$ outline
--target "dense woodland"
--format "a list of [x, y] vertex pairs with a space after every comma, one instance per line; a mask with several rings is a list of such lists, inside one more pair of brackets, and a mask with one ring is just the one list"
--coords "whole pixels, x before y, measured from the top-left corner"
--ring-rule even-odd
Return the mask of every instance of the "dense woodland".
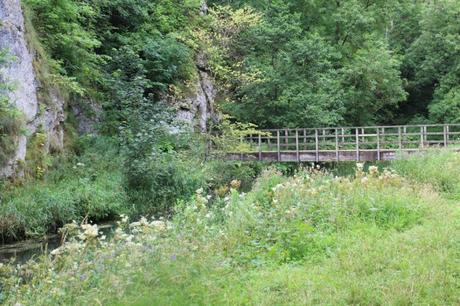
[[[384, 124], [460, 123], [460, 2], [456, 0], [208, 0], [22, 0], [28, 43], [34, 54], [34, 66], [41, 89], [39, 98], [46, 101], [47, 86], [57, 86], [66, 102], [64, 149], [59, 152], [43, 152], [43, 134], [38, 132], [29, 143], [21, 175], [0, 180], [0, 242], [8, 243], [26, 239], [41, 239], [49, 234], [60, 233], [67, 244], [22, 266], [0, 264], [0, 303], [11, 305], [132, 305], [188, 305], [282, 305], [319, 304], [408, 305], [421, 304], [458, 305], [458, 224], [460, 192], [459, 155], [451, 152], [435, 152], [386, 164], [294, 165], [230, 162], [210, 158], [207, 143], [223, 147], [234, 147], [233, 141], [258, 127], [263, 128], [350, 126]], [[217, 91], [212, 119], [207, 126], [208, 133], [199, 133], [197, 126], [178, 120], [174, 102], [187, 99], [202, 70], [213, 77]], [[0, 167], [15, 152], [16, 136], [25, 132], [23, 116], [5, 95], [15, 84], [0, 83]], [[98, 119], [95, 133], [79, 135], [75, 106]], [[94, 222], [117, 222], [113, 237], [106, 240]], [[14, 60], [7, 50], [0, 50], [0, 67]]]
[[182, 96], [187, 87], [187, 82], [193, 81], [197, 55], [203, 52], [208, 68], [219, 82], [221, 94], [219, 104], [221, 110], [244, 122], [252, 122], [261, 127], [295, 127], [443, 122], [459, 122], [459, 61], [460, 5], [454, 0], [432, 1], [395, 0], [309, 1], [305, 0], [281, 1], [211, 1], [206, 9], [199, 0], [170, 1], [120, 0], [113, 1], [39, 0], [25, 0], [26, 4], [52, 70], [72, 95], [75, 104], [85, 98], [98, 100], [106, 110], [105, 132], [114, 134], [133, 112], [138, 116], [142, 108], [159, 102], [167, 95]]

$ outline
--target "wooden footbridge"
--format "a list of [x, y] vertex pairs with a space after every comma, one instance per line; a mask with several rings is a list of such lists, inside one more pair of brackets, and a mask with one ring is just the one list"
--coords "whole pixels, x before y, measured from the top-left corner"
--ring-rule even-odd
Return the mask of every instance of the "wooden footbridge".
[[411, 154], [427, 150], [434, 147], [442, 147], [456, 149], [460, 149], [460, 124], [446, 124], [444, 125], [420, 125], [386, 126], [344, 127], [322, 128], [272, 129], [258, 131], [253, 134], [241, 136], [237, 148], [225, 151], [226, 159], [232, 160], [255, 161], [302, 162], [358, 161], [367, 161], [390, 160], [395, 159], [398, 155]]

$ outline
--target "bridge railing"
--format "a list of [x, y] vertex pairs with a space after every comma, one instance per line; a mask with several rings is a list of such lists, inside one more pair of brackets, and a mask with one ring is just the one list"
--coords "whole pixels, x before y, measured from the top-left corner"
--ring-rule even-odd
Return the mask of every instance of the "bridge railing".
[[240, 142], [245, 144], [245, 151], [225, 152], [230, 159], [237, 159], [291, 161], [304, 161], [375, 160], [392, 159], [397, 151], [412, 153], [432, 147], [451, 147], [460, 145], [460, 124], [451, 124], [437, 125], [426, 125], [377, 126], [349, 127], [315, 128], [279, 129], [260, 130], [258, 133], [241, 137]]

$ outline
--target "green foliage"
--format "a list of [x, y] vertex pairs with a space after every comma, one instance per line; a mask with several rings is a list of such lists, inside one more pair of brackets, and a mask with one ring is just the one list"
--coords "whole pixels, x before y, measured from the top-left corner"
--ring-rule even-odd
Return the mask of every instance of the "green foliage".
[[137, 215], [169, 215], [178, 199], [186, 199], [198, 189], [205, 186], [205, 179], [199, 153], [200, 143], [194, 140], [189, 127], [182, 126], [175, 119], [172, 113], [164, 105], [158, 107], [164, 109], [147, 108], [131, 117], [131, 125], [122, 132], [123, 144], [125, 188], [130, 199], [134, 206], [132, 214]]
[[56, 72], [62, 76], [61, 81], [61, 85], [78, 94], [83, 94], [88, 90], [90, 85], [94, 85], [100, 80], [100, 66], [103, 58], [95, 53], [95, 49], [100, 47], [101, 43], [95, 33], [95, 18], [99, 12], [97, 6], [91, 4], [86, 1], [63, 0], [59, 1], [43, 0], [26, 0], [25, 4], [29, 10], [31, 20], [49, 57], [51, 58], [50, 63]]
[[460, 175], [459, 170], [460, 155], [454, 151], [434, 150], [418, 155], [400, 159], [393, 162], [393, 166], [399, 173], [416, 181], [432, 184], [439, 192], [445, 193], [450, 197], [456, 199], [460, 199]]
[[[389, 29], [396, 11], [400, 4], [396, 1], [375, 2], [363, 1], [332, 2], [322, 1], [307, 4], [303, 1], [291, 1], [287, 3], [279, 1], [249, 1], [256, 8], [255, 13], [260, 13], [258, 22], [232, 37], [231, 44], [223, 60], [234, 79], [229, 91], [231, 100], [224, 104], [224, 109], [241, 121], [254, 122], [264, 127], [330, 126], [342, 124], [371, 124], [377, 122], [389, 122], [400, 104], [406, 97], [399, 69], [400, 61], [387, 42]], [[241, 1], [232, 1], [241, 11], [244, 7]], [[249, 8], [245, 18], [255, 14]], [[225, 27], [228, 23], [222, 21], [218, 26]], [[233, 16], [231, 12], [226, 18], [231, 20]]]
[[253, 190], [245, 195], [232, 190], [223, 201], [225, 205], [209, 205], [206, 194], [199, 192], [179, 210], [171, 221], [143, 219], [130, 224], [122, 217], [112, 240], [99, 239], [98, 227], [85, 224], [70, 223], [64, 229], [68, 242], [48, 255], [22, 266], [0, 265], [2, 281], [1, 301], [6, 304], [43, 305], [62, 303], [69, 305], [87, 304], [97, 300], [100, 304], [121, 305], [184, 304], [256, 304], [270, 305], [329, 304], [455, 304], [458, 267], [455, 263], [458, 247], [455, 241], [458, 232], [457, 221], [459, 213], [458, 206], [445, 203], [427, 186], [410, 183], [390, 171], [365, 173], [358, 169], [354, 177], [337, 179], [316, 170], [300, 171], [295, 177], [287, 178], [272, 170], [262, 174]]
[[[229, 90], [230, 102], [225, 104], [224, 109], [241, 121], [254, 122], [264, 127], [354, 125], [363, 125], [383, 123], [408, 122], [414, 117], [426, 116], [429, 111], [431, 120], [442, 122], [456, 120], [456, 89], [458, 82], [458, 3], [450, 0], [439, 1], [435, 3], [419, 1], [292, 1], [287, 2], [254, 0], [250, 1], [212, 1], [216, 4], [230, 4], [236, 9], [252, 10], [250, 14], [258, 14], [259, 18], [256, 24], [233, 37], [231, 47], [224, 53], [232, 55], [223, 58], [223, 64], [226, 68], [214, 72], [225, 71], [234, 78]], [[227, 24], [223, 21], [219, 26], [226, 28]]]
[[60, 157], [53, 160], [49, 172], [45, 174], [42, 169], [34, 169], [43, 177], [43, 181], [26, 182], [24, 186], [6, 185], [1, 192], [0, 223], [0, 234], [2, 241], [14, 240], [32, 237], [38, 238], [50, 232], [54, 232], [63, 225], [74, 220], [80, 220], [87, 218], [94, 221], [111, 219], [115, 216], [127, 211], [128, 204], [122, 185], [122, 175], [120, 167], [121, 162], [114, 141], [102, 138], [96, 139], [82, 139], [80, 146], [86, 147], [84, 155], [78, 156]]
[[[418, 1], [409, 5], [402, 10], [403, 17], [395, 26], [396, 32], [399, 25], [408, 28], [413, 28], [405, 34], [401, 31], [396, 41], [397, 45], [404, 45], [404, 54], [402, 71], [408, 82], [407, 88], [409, 93], [408, 104], [402, 111], [412, 114], [420, 113], [429, 115], [430, 120], [441, 123], [453, 121], [457, 122], [455, 96], [460, 78], [459, 69], [458, 45], [460, 41], [458, 15], [460, 11], [460, 7], [457, 1], [445, 0], [431, 3]], [[415, 22], [418, 23], [414, 29]]]
[[352, 60], [343, 69], [343, 84], [346, 89], [346, 96], [347, 122], [352, 122], [357, 125], [363, 125], [380, 122], [391, 122], [398, 104], [405, 99], [406, 93], [403, 88], [399, 70], [400, 63], [398, 59], [391, 54], [391, 50], [386, 46], [377, 40], [371, 40], [365, 47], [356, 51]]

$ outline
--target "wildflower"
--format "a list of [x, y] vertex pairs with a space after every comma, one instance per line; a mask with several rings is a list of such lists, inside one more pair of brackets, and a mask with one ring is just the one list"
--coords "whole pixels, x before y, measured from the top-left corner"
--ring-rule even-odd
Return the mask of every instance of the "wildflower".
[[98, 229], [97, 225], [83, 224], [81, 227], [84, 231], [82, 235], [80, 235], [80, 238], [82, 238], [82, 240], [90, 240], [96, 238], [98, 235]]
[[369, 172], [371, 175], [375, 175], [378, 174], [379, 171], [377, 166], [370, 166], [369, 168]]
[[140, 225], [145, 226], [149, 226], [148, 220], [144, 217], [141, 217], [140, 222], [139, 220]]
[[362, 179], [361, 177], [361, 184], [366, 185], [368, 182], [368, 178], [367, 177], [363, 177]]
[[129, 226], [130, 228], [134, 228], [140, 226], [141, 224], [141, 223], [137, 221], [138, 222], [132, 222]]
[[51, 255], [53, 256], [57, 256], [63, 253], [62, 247], [59, 247], [50, 252]]
[[126, 215], [122, 214], [121, 216], [120, 214], [121, 220], [121, 222], [124, 223], [128, 223], [129, 219], [130, 218]]
[[203, 192], [203, 188], [200, 188], [196, 190], [197, 195], [198, 194], [202, 194]]
[[357, 171], [362, 172], [364, 168], [364, 163], [356, 163], [356, 167]]
[[154, 228], [160, 231], [162, 231], [166, 229], [166, 223], [164, 221], [156, 220], [154, 221], [152, 221], [151, 224]]
[[226, 186], [222, 186], [217, 189], [216, 189], [215, 193], [220, 197], [224, 197], [227, 192], [228, 192], [229, 188]]
[[230, 184], [231, 188], [235, 189], [239, 189], [241, 185], [241, 181], [236, 179], [235, 179], [231, 181]]

